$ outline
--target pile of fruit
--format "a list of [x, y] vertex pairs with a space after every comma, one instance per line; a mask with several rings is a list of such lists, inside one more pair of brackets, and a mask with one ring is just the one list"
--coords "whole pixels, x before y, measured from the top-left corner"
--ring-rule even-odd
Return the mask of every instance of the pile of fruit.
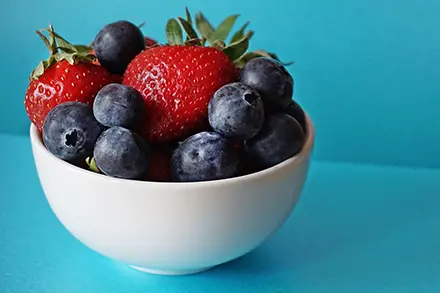
[[186, 16], [168, 20], [166, 27], [167, 44], [160, 44], [143, 35], [140, 27], [128, 21], [119, 21], [103, 26], [90, 46], [72, 44], [55, 32], [52, 26], [37, 32], [51, 52], [49, 58], [41, 62], [32, 73], [25, 100], [26, 111], [31, 121], [41, 133], [46, 148], [57, 157], [68, 162], [112, 177], [152, 181], [176, 181], [181, 182], [215, 180], [250, 174], [276, 165], [300, 152], [304, 144], [306, 129], [305, 114], [299, 105], [292, 100], [294, 84], [293, 78], [276, 55], [262, 50], [247, 52], [253, 32], [247, 30], [248, 22], [229, 38], [238, 15], [229, 16], [216, 28], [199, 12], [193, 20], [187, 8]]

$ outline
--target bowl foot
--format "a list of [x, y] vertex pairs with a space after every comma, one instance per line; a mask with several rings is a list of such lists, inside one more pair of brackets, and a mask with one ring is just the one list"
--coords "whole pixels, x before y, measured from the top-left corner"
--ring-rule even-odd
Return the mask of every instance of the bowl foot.
[[207, 270], [211, 269], [211, 267], [198, 269], [180, 270], [162, 270], [152, 269], [131, 265], [129, 266], [139, 271], [145, 272], [150, 274], [161, 275], [175, 276], [180, 275], [187, 275], [199, 273]]

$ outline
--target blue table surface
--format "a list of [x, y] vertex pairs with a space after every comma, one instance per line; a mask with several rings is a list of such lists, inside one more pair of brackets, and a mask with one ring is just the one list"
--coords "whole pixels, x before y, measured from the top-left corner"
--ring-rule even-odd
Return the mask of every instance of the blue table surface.
[[251, 293], [270, 292], [348, 292], [352, 293], [359, 292], [440, 292], [440, 170], [431, 169], [416, 169], [317, 162], [312, 164], [308, 181], [300, 201], [295, 211], [280, 231], [259, 248], [242, 258], [199, 275], [177, 277], [155, 276], [138, 272], [122, 264], [106, 258], [88, 249], [68, 233], [57, 220], [49, 208], [39, 183], [33, 161], [29, 139], [24, 136], [0, 135], [0, 162], [2, 166], [0, 205], [0, 292], [5, 293], [71, 293], [89, 293], [143, 292], [166, 293], [247, 292]]

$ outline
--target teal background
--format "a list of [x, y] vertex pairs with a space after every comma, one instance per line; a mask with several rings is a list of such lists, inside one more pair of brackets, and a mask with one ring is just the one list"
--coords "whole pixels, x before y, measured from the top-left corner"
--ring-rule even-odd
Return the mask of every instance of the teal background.
[[[165, 1], [107, 1], [2, 0], [0, 12], [0, 163], [0, 293], [221, 293], [225, 292], [254, 293], [367, 293], [440, 293], [440, 180], [440, 32], [440, 0], [319, 0], [267, 1], [209, 0]], [[243, 258], [198, 275], [174, 278], [142, 274], [88, 249], [65, 230], [50, 209], [37, 176], [28, 137], [28, 122], [23, 103], [29, 73], [48, 52], [33, 31], [51, 24], [71, 42], [89, 43], [103, 24], [120, 19], [128, 19], [137, 23], [145, 22], [144, 33], [164, 42], [164, 26], [167, 18], [183, 14], [185, 4], [194, 12], [201, 10], [216, 24], [227, 14], [242, 13], [240, 24], [249, 19], [255, 32], [252, 47], [276, 51], [283, 60], [295, 60], [296, 64], [289, 68], [296, 80], [295, 97], [311, 116], [315, 124], [317, 136], [314, 156], [306, 186], [295, 211], [282, 228], [263, 245]]]
[[57, 30], [72, 42], [89, 43], [103, 24], [120, 19], [128, 19], [137, 23], [146, 22], [144, 33], [163, 41], [165, 21], [170, 17], [184, 14], [184, 5], [188, 5], [193, 12], [201, 10], [216, 24], [227, 14], [241, 13], [240, 24], [251, 19], [251, 28], [256, 31], [252, 44], [252, 48], [264, 48], [277, 52], [283, 60], [295, 60], [296, 64], [289, 69], [296, 79], [296, 90], [295, 97], [311, 115], [316, 125], [317, 131], [316, 159], [323, 160], [432, 167], [440, 166], [439, 146], [440, 136], [440, 0], [350, 0], [238, 1], [234, 0], [210, 1], [203, 0], [171, 1], [130, 1], [124, 2], [111, 0], [103, 1], [62, 1], [46, 0], [42, 1], [6, 0], [0, 12], [0, 18], [3, 44], [0, 48], [0, 75], [1, 87], [0, 110], [0, 132], [27, 133], [28, 121], [23, 108], [23, 98], [27, 83], [27, 77], [39, 60], [46, 57], [45, 48], [33, 31], [38, 28], [46, 27], [50, 21]]

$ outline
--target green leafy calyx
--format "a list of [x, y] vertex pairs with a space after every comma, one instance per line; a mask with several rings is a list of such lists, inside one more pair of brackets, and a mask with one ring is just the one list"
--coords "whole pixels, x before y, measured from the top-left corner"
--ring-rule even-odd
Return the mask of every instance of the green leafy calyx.
[[[48, 59], [42, 60], [32, 72], [30, 78], [31, 79], [38, 79], [44, 72], [48, 68], [52, 65], [63, 60], [65, 60], [72, 65], [79, 62], [92, 62], [97, 58], [92, 54], [90, 53], [91, 47], [83, 45], [73, 45], [66, 40], [54, 31], [53, 26], [49, 24], [49, 28], [41, 29], [43, 30], [36, 31], [37, 35], [41, 38], [48, 49], [50, 53]], [[47, 32], [48, 37], [42, 33]]]
[[97, 166], [96, 163], [95, 159], [92, 157], [88, 157], [86, 160], [86, 164], [88, 165], [90, 170], [97, 173], [102, 173]]
[[[230, 35], [239, 15], [232, 15], [223, 20], [217, 27], [214, 27], [202, 13], [198, 12], [193, 20], [188, 8], [185, 9], [186, 14], [185, 18], [181, 17], [173, 18], [168, 21], [166, 27], [166, 36], [169, 45], [193, 45], [204, 46], [208, 45], [216, 48], [224, 52], [234, 63], [238, 67], [242, 67], [248, 61], [254, 58], [261, 57], [267, 57], [275, 59], [285, 65], [291, 65], [293, 62], [284, 63], [280, 61], [277, 55], [263, 50], [257, 50], [252, 52], [248, 52], [250, 41], [254, 33], [252, 30], [247, 30], [250, 22], [246, 22], [240, 29], [233, 33], [230, 38]], [[186, 37], [183, 36], [185, 32]]]

